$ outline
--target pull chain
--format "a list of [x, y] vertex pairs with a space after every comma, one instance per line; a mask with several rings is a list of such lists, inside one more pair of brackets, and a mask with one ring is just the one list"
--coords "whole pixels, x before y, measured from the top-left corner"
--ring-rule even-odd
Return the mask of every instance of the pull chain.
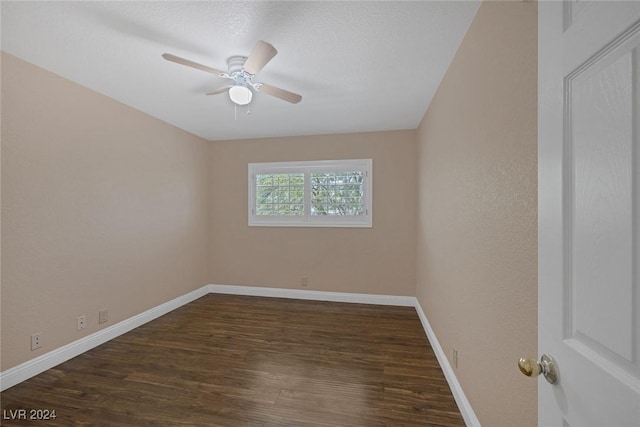
[[[237, 121], [237, 113], [238, 105], [234, 103], [234, 121]], [[247, 108], [246, 113], [247, 117], [250, 117], [251, 113], [250, 107], [247, 104]]]

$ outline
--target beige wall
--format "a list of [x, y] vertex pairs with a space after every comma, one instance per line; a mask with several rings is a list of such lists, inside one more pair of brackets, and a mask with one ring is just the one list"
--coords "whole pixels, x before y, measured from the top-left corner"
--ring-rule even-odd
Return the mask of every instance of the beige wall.
[[451, 360], [453, 347], [459, 350], [459, 365], [455, 372], [481, 423], [486, 426], [533, 426], [537, 424], [536, 381], [527, 379], [518, 372], [517, 361], [521, 355], [537, 355], [537, 141], [537, 4], [533, 2], [485, 2], [481, 6], [442, 83], [419, 128], [419, 192], [417, 296], [445, 352]]
[[[260, 139], [213, 142], [211, 154], [211, 228], [210, 277], [213, 283], [393, 295], [415, 295], [415, 225], [417, 205], [416, 200], [416, 135], [414, 131], [396, 131], [371, 133]], [[254, 162], [339, 159], [373, 158], [373, 228], [302, 228], [248, 227], [247, 164]], [[308, 277], [308, 287], [301, 288], [301, 277]]]
[[[2, 54], [2, 366], [4, 370], [207, 284], [208, 164], [208, 142], [9, 55]], [[44, 348], [30, 352], [30, 334], [43, 332]], [[88, 328], [76, 332], [76, 315], [87, 314]], [[98, 312], [100, 308], [108, 308], [110, 322], [97, 326]]]

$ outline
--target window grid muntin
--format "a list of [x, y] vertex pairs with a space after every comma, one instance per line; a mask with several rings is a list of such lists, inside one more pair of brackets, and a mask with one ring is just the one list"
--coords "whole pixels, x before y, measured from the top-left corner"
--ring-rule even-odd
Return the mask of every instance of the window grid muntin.
[[310, 176], [311, 188], [311, 195], [310, 216], [359, 216], [365, 214], [364, 186], [365, 182], [365, 171], [360, 170], [348, 171], [346, 170], [329, 172], [325, 171], [319, 172], [311, 172]]
[[255, 174], [255, 185], [256, 189], [255, 202], [255, 215], [262, 216], [276, 216], [280, 215], [289, 216], [302, 216], [306, 213], [304, 209], [305, 175], [303, 172], [282, 172], [272, 173], [263, 172]]

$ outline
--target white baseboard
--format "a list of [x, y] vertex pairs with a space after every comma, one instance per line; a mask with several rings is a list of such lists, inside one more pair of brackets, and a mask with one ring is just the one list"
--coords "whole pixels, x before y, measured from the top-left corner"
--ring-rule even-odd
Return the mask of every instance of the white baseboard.
[[60, 364], [87, 351], [159, 317], [172, 311], [209, 293], [208, 286], [204, 286], [187, 294], [167, 302], [99, 331], [37, 357], [7, 370], [0, 372], [0, 392], [13, 386]]
[[381, 305], [404, 306], [415, 306], [415, 297], [407, 296], [382, 295], [376, 294], [363, 294], [319, 291], [276, 288], [210, 284], [208, 291], [212, 293], [281, 298], [323, 301], [353, 303]]
[[429, 341], [435, 353], [439, 363], [447, 381], [467, 427], [481, 427], [480, 423], [463, 391], [459, 382], [446, 355], [429, 323], [425, 314], [416, 297], [415, 302], [415, 308]]
[[481, 427], [480, 423], [464, 393], [446, 356], [420, 305], [415, 297], [371, 294], [362, 294], [259, 287], [209, 284], [130, 318], [14, 367], [0, 372], [0, 392], [7, 389], [121, 335], [210, 293], [268, 297], [382, 305], [406, 306], [415, 308], [428, 339], [435, 353], [463, 417], [468, 427]]

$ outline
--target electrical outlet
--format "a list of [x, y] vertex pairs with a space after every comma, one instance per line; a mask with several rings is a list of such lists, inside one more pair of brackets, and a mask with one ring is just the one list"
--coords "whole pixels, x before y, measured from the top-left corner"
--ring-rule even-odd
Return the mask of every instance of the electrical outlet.
[[82, 315], [77, 317], [77, 331], [85, 329], [87, 325], [86, 315]]
[[453, 362], [454, 368], [457, 368], [458, 366], [458, 350], [454, 348], [453, 351]]
[[304, 287], [308, 286], [308, 278], [306, 277], [302, 277], [301, 280], [301, 286], [305, 286]]
[[31, 350], [33, 351], [43, 346], [43, 342], [42, 333], [37, 333], [32, 335], [31, 336]]
[[99, 310], [99, 322], [100, 324], [105, 323], [108, 321], [108, 313], [107, 309], [101, 309], [103, 310]]

